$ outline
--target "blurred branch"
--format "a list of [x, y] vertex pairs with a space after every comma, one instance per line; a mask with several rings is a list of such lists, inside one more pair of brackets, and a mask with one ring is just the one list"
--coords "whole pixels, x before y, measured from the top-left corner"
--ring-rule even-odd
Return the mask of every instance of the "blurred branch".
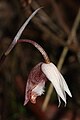
[[75, 1], [71, 0], [61, 0], [61, 2], [65, 5], [66, 4], [70, 9], [71, 7], [71, 9], [75, 15], [77, 13], [80, 6], [79, 1], [77, 0], [75, 5]]
[[[62, 8], [55, 1], [51, 0], [52, 6], [55, 11], [58, 22], [68, 36], [70, 32], [70, 29], [69, 26], [66, 24], [66, 22], [65, 22], [65, 15], [64, 15], [65, 13], [63, 11]], [[76, 33], [74, 34], [73, 41], [76, 47], [73, 47], [77, 49], [80, 46], [78, 45], [78, 41], [77, 41]], [[77, 48], [76, 47], [77, 47]]]
[[[33, 20], [32, 18], [33, 23], [39, 27], [39, 28], [43, 33], [45, 36], [47, 33], [48, 38], [53, 40], [55, 42], [53, 43], [59, 46], [60, 45], [65, 46], [66, 44], [67, 43], [63, 40], [62, 39], [64, 38], [61, 38], [58, 36], [53, 33], [55, 32], [52, 32], [49, 28], [47, 28], [51, 26], [51, 28], [53, 31], [58, 30], [59, 32], [59, 28], [56, 26], [55, 25], [48, 15], [46, 14], [44, 10], [41, 10], [40, 13], [39, 18], [40, 16], [41, 20], [37, 17], [36, 16]], [[63, 13], [60, 12], [62, 12], [60, 8], [59, 9], [57, 5], [58, 10], [56, 12], [58, 13], [59, 11], [59, 14], [62, 14], [58, 16], [57, 14], [58, 18], [57, 19], [59, 18], [62, 24], [61, 24], [64, 29], [64, 30], [69, 36], [70, 30], [64, 21], [64, 20], [65, 19], [61, 18]], [[27, 7], [27, 3], [26, 0], [20, 0], [21, 4], [21, 6], [22, 6], [25, 13], [25, 15], [27, 15], [31, 14], [31, 10], [30, 10], [28, 5]], [[78, 52], [80, 49], [78, 45], [74, 47], [74, 45], [70, 46], [71, 45], [68, 45], [69, 49], [75, 51], [73, 52]], [[36, 1], [32, 1], [32, 4], [31, 2], [30, 7], [32, 7], [34, 9], [40, 7], [38, 3]], [[50, 26], [46, 27], [48, 26], [46, 26], [43, 24], [42, 23], [42, 22], [47, 23], [45, 22], [49, 23], [48, 22], [51, 24], [47, 24]], [[56, 7], [55, 4], [54, 6]], [[47, 19], [44, 19], [45, 18]]]
[[60, 38], [58, 37], [53, 33], [45, 26], [42, 24], [41, 25], [41, 20], [40, 22], [39, 18], [35, 18], [32, 20], [34, 23], [35, 24], [42, 30], [45, 35], [47, 34], [48, 38], [52, 39], [55, 43], [56, 45], [58, 43], [64, 46], [65, 46], [66, 43]]
[[[68, 38], [67, 43], [69, 46], [71, 43], [75, 33], [80, 21], [80, 8], [77, 16], [73, 25], [72, 30]], [[47, 107], [52, 93], [53, 89], [52, 84], [50, 84], [49, 88], [47, 93], [42, 107], [43, 111], [45, 111]], [[68, 47], [64, 47], [64, 48], [61, 55], [57, 66], [59, 70], [60, 71], [64, 62], [64, 61], [69, 49]]]
[[[32, 19], [32, 22], [39, 27], [39, 28], [43, 33], [48, 35], [48, 38], [53, 39], [51, 40], [56, 41], [54, 42], [60, 44], [64, 46], [65, 44], [65, 43], [61, 38], [54, 34], [54, 32], [53, 32], [47, 28], [47, 26], [43, 25], [42, 22], [42, 21], [48, 25], [49, 28], [53, 29], [52, 30], [57, 32], [58, 30], [59, 32], [59, 28], [54, 24], [46, 13], [42, 10], [41, 11], [39, 17], [34, 17], [36, 18]], [[25, 3], [25, 7], [24, 4], [21, 4], [22, 8], [23, 7], [25, 14], [26, 15], [31, 14], [31, 10], [28, 10], [27, 12], [27, 6], [28, 8], [26, 1], [27, 0], [20, 0], [21, 3]], [[40, 7], [39, 6], [35, 1], [33, 2], [31, 3], [33, 4], [29, 4], [32, 6], [33, 9]], [[50, 24], [47, 24], [48, 22]], [[41, 17], [41, 21], [40, 19]]]
[[68, 26], [65, 22], [65, 17], [64, 13], [62, 9], [55, 1], [51, 0], [52, 4], [52, 6], [54, 9], [56, 16], [58, 22], [68, 36], [69, 32], [70, 34], [70, 30]]
[[[56, 32], [57, 34], [57, 30], [58, 31], [62, 32], [60, 28], [58, 28], [60, 27], [56, 25], [47, 14], [44, 10], [41, 10], [40, 13], [39, 17], [41, 20], [42, 21], [48, 25], [48, 26], [51, 30]], [[31, 3], [33, 4], [31, 5], [33, 9], [41, 7], [40, 6], [35, 0]]]

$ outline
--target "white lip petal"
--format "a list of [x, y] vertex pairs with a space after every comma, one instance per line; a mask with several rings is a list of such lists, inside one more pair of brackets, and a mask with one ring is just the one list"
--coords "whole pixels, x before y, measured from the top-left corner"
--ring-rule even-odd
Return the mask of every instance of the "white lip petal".
[[57, 68], [56, 67], [53, 63], [45, 64], [44, 62], [41, 67], [43, 72], [46, 76], [52, 83], [57, 93], [62, 99], [65, 103], [66, 105], [66, 99], [64, 93], [64, 89], [61, 88], [60, 84], [60, 80], [59, 80], [60, 78], [61, 80], [60, 75]]
[[40, 96], [45, 93], [44, 92], [45, 81], [41, 81], [32, 91], [34, 92], [39, 96]]

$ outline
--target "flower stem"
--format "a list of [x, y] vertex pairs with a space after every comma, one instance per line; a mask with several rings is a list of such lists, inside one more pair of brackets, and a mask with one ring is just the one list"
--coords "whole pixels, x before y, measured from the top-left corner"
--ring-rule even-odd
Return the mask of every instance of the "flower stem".
[[[73, 25], [72, 30], [68, 38], [67, 43], [69, 45], [70, 45], [73, 39], [75, 33], [79, 24], [80, 18], [80, 10], [79, 8], [78, 14]], [[45, 99], [43, 103], [42, 110], [45, 111], [47, 107], [52, 93], [53, 89], [52, 84], [50, 84], [50, 85], [47, 92]], [[64, 48], [61, 55], [57, 66], [59, 70], [60, 71], [64, 62], [66, 56], [68, 52], [69, 48], [67, 46], [65, 47]]]
[[47, 64], [51, 62], [50, 61], [49, 58], [47, 54], [44, 50], [39, 44], [34, 41], [26, 39], [21, 39], [16, 42], [20, 43], [24, 42], [29, 43], [31, 44], [39, 50], [42, 55], [44, 59]]

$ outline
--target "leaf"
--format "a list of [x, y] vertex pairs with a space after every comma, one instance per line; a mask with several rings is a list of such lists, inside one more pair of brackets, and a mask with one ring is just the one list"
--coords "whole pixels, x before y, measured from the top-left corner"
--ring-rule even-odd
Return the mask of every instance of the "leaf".
[[19, 39], [23, 31], [30, 21], [35, 15], [42, 7], [39, 7], [41, 8], [36, 9], [31, 15], [25, 22], [19, 30], [14, 38], [12, 42], [5, 53], [6, 57], [8, 55], [16, 44], [18, 39]]

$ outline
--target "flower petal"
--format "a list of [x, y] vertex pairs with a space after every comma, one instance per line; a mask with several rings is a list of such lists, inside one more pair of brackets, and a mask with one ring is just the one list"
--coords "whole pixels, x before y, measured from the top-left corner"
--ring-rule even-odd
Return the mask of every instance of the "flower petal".
[[61, 74], [62, 73], [59, 73], [62, 81], [63, 83], [63, 87], [64, 89], [71, 98], [72, 96], [72, 95], [67, 84], [65, 80]]
[[53, 63], [48, 63], [50, 64], [43, 63], [41, 67], [43, 72], [46, 76], [52, 83], [57, 93], [62, 99], [65, 103], [66, 105], [66, 100], [63, 90], [60, 85], [59, 79], [60, 77], [59, 78], [60, 75], [57, 68]]
[[45, 93], [44, 92], [45, 81], [41, 81], [32, 91], [38, 94], [38, 96], [40, 96]]
[[60, 96], [58, 94], [58, 100], [59, 102], [58, 107], [60, 107], [61, 103]]
[[[25, 102], [24, 103], [24, 105], [27, 104], [28, 101], [31, 100], [32, 102], [35, 102], [35, 101], [33, 101], [33, 96], [35, 99], [34, 100], [36, 100], [37, 96], [39, 96], [44, 93], [44, 86], [45, 86], [45, 83], [47, 79], [44, 73], [42, 71], [41, 69], [42, 62], [39, 63], [39, 64], [36, 65], [36, 66], [32, 69], [28, 77], [27, 84], [26, 84], [26, 91], [25, 91]], [[35, 93], [35, 94], [34, 93]], [[36, 98], [35, 97], [36, 97]]]
[[28, 103], [29, 99], [27, 98], [25, 98], [24, 105], [24, 106]]

